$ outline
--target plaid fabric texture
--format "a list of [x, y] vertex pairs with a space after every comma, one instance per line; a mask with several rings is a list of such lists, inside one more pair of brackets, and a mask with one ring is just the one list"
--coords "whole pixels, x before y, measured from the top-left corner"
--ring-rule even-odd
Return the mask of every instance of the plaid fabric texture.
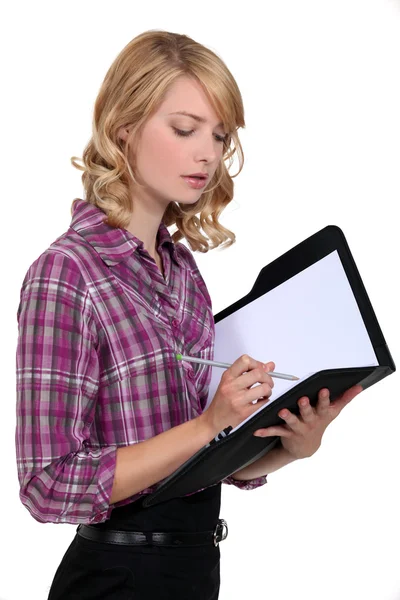
[[[21, 501], [37, 521], [59, 523], [98, 523], [108, 519], [114, 507], [127, 504], [156, 488], [150, 487], [110, 506], [109, 500], [111, 493], [118, 447], [139, 443], [201, 414], [206, 404], [211, 373], [211, 366], [176, 361], [176, 352], [213, 359], [215, 329], [210, 296], [191, 252], [182, 242], [174, 244], [166, 226], [161, 222], [156, 240], [164, 265], [165, 280], [140, 240], [126, 230], [105, 225], [103, 211], [81, 199], [76, 199], [69, 229], [52, 243], [29, 267], [22, 284], [18, 310], [17, 375], [17, 420], [15, 437]], [[266, 483], [266, 476], [248, 481], [238, 481], [229, 476], [222, 482], [250, 490]]]

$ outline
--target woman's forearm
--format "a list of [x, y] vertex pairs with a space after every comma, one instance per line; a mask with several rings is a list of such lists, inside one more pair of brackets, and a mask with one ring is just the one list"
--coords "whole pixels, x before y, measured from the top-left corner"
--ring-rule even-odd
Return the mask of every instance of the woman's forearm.
[[271, 473], [279, 469], [296, 460], [281, 446], [272, 449], [267, 454], [248, 466], [232, 474], [232, 478], [240, 480], [248, 480], [257, 478]]
[[153, 485], [171, 474], [211, 440], [217, 434], [209, 425], [201, 415], [163, 432], [140, 443], [118, 448], [116, 454], [116, 465], [110, 501], [110, 505], [127, 498]]

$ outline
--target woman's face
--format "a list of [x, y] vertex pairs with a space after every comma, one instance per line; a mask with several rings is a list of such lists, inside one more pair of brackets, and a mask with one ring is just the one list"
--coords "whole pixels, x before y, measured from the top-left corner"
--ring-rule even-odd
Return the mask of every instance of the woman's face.
[[[146, 186], [147, 192], [166, 207], [171, 201], [186, 204], [195, 203], [208, 187], [212, 187], [210, 182], [221, 160], [224, 149], [223, 141], [225, 136], [224, 129], [199, 83], [189, 78], [181, 78], [172, 85], [158, 111], [146, 122], [139, 141], [133, 172], [138, 181]], [[182, 176], [202, 172], [208, 174], [207, 184], [202, 188], [194, 190]], [[204, 119], [203, 123], [189, 116], [172, 114], [179, 111], [186, 111]], [[188, 133], [179, 135], [181, 131]]]

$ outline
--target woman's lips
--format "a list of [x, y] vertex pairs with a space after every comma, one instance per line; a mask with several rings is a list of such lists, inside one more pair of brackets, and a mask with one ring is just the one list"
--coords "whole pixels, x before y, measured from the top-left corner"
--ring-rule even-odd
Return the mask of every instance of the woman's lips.
[[200, 189], [204, 187], [207, 183], [207, 179], [205, 178], [199, 178], [183, 176], [181, 177], [186, 181], [189, 186], [195, 189]]

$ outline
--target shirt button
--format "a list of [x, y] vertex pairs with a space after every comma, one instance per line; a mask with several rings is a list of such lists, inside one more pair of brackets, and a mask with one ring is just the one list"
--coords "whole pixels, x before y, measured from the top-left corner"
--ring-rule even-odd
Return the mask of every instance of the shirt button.
[[173, 319], [172, 322], [172, 326], [176, 328], [179, 327], [180, 323], [178, 319]]
[[188, 373], [188, 377], [192, 380], [196, 379], [195, 378], [194, 372], [193, 371], [189, 371]]

